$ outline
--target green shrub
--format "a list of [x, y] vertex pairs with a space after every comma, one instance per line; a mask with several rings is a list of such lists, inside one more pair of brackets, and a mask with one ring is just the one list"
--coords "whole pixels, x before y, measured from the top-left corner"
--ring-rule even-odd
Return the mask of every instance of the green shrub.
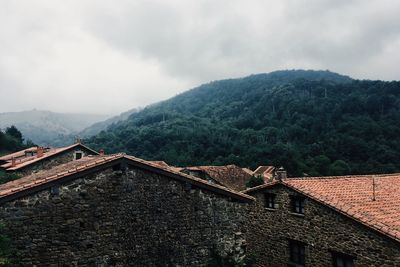
[[10, 240], [6, 235], [4, 232], [4, 224], [2, 223], [0, 223], [0, 266], [11, 266], [11, 262], [10, 258], [11, 254], [10, 244]]
[[9, 173], [2, 171], [0, 171], [0, 184], [3, 184], [13, 180], [15, 180], [21, 177], [19, 176], [21, 175], [14, 173]]
[[262, 176], [258, 175], [259, 176], [252, 176], [246, 183], [246, 187], [249, 188], [255, 187], [260, 185], [264, 184], [264, 180]]

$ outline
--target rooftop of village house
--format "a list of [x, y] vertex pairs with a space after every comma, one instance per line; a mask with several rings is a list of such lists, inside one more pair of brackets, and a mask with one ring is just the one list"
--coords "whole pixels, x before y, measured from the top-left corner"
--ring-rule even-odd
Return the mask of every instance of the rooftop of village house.
[[[332, 208], [337, 211], [397, 240], [400, 240], [400, 223], [397, 219], [400, 215], [400, 174], [376, 175], [362, 175], [322, 177], [310, 177], [292, 178], [269, 182], [260, 186], [245, 190], [241, 193], [235, 192], [242, 190], [245, 183], [252, 175], [273, 175], [277, 170], [271, 166], [260, 166], [253, 172], [234, 165], [218, 166], [196, 166], [181, 168], [168, 165], [165, 161], [147, 161], [123, 154], [105, 155], [101, 153], [101, 155], [84, 157], [78, 160], [69, 162], [55, 167], [49, 170], [44, 170], [34, 174], [0, 185], [0, 200], [7, 197], [74, 174], [78, 174], [109, 162], [124, 158], [136, 163], [162, 171], [186, 181], [193, 182], [207, 189], [216, 190], [221, 193], [242, 198], [252, 199], [244, 195], [280, 184], [286, 186], [319, 202]], [[47, 148], [33, 147], [0, 157], [1, 161], [5, 162], [2, 167], [8, 169], [18, 169], [67, 150], [79, 146], [84, 146], [80, 142], [70, 146], [59, 148]], [[211, 184], [204, 179], [183, 173], [184, 170], [204, 172], [220, 184]], [[10, 161], [14, 161], [14, 166], [10, 168]]]
[[73, 175], [81, 174], [85, 171], [95, 171], [97, 167], [101, 167], [108, 163], [115, 162], [121, 159], [126, 159], [128, 163], [137, 165], [142, 168], [151, 170], [154, 172], [159, 172], [174, 179], [191, 183], [198, 187], [241, 200], [248, 201], [254, 200], [251, 196], [232, 190], [226, 187], [214, 184], [211, 184], [204, 180], [194, 176], [185, 174], [176, 170], [176, 168], [157, 162], [148, 161], [120, 153], [119, 154], [105, 155], [104, 154], [87, 156], [80, 159], [56, 166], [48, 170], [43, 170], [7, 183], [0, 185], [0, 201], [5, 198], [20, 193], [27, 192], [30, 190]]
[[365, 225], [393, 238], [400, 241], [400, 202], [400, 173], [395, 174], [367, 175], [332, 176], [326, 177], [311, 177], [289, 178], [280, 181], [276, 180], [270, 183], [248, 189], [242, 192], [249, 194], [278, 185], [282, 185], [288, 187], [325, 205], [330, 207], [339, 212], [360, 222]]
[[43, 147], [38, 146], [36, 147], [32, 147], [19, 151], [9, 154], [0, 157], [0, 169], [3, 169], [7, 171], [16, 171], [20, 169], [35, 163], [43, 160], [60, 154], [71, 149], [79, 147], [85, 148], [87, 150], [92, 151], [93, 154], [99, 154], [97, 152], [79, 142], [77, 142], [69, 146], [61, 147], [57, 148]]

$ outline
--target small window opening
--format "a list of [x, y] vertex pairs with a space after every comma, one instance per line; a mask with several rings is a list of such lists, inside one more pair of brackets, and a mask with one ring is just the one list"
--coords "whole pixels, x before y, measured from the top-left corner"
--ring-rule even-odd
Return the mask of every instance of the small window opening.
[[83, 152], [79, 151], [78, 151], [74, 153], [74, 159], [77, 160], [81, 159], [83, 156]]
[[299, 267], [301, 266], [305, 266], [305, 244], [301, 242], [292, 240], [289, 241], [290, 257], [290, 262], [292, 265], [293, 266]]
[[304, 198], [302, 197], [292, 196], [291, 199], [291, 204], [292, 212], [299, 214], [304, 214]]
[[267, 193], [265, 195], [265, 206], [266, 208], [275, 209], [276, 207], [276, 205], [275, 200], [276, 196], [275, 194]]
[[354, 262], [353, 264], [354, 257], [352, 256], [341, 253], [338, 253], [334, 252], [333, 254], [332, 252], [333, 260], [333, 267], [354, 267]]

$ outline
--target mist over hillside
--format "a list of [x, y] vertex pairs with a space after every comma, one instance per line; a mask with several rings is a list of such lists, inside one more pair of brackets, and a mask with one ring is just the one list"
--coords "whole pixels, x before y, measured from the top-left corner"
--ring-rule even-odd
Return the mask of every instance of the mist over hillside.
[[62, 144], [72, 142], [74, 138], [74, 136], [87, 127], [97, 122], [102, 121], [110, 117], [109, 115], [79, 114], [55, 113], [56, 112], [37, 110], [31, 110], [29, 111], [0, 113], [0, 128], [4, 129], [5, 128], [14, 125], [21, 131], [25, 139], [28, 139], [39, 145], [53, 145], [58, 143]]

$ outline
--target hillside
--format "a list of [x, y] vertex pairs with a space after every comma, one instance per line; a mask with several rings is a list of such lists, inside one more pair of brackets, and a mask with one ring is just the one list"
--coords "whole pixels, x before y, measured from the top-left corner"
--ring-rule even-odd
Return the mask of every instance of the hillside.
[[202, 85], [166, 101], [152, 105], [123, 121], [113, 125], [105, 131], [88, 140], [89, 145], [111, 152], [123, 151], [147, 159], [162, 159], [171, 164], [180, 165], [237, 164], [241, 166], [254, 168], [258, 165], [284, 165], [292, 176], [303, 175], [335, 175], [353, 173], [384, 173], [400, 171], [400, 82], [366, 81], [353, 80], [348, 77], [325, 71], [280, 71], [267, 74], [253, 75], [245, 78], [217, 81]]
[[105, 130], [111, 125], [118, 122], [128, 119], [130, 115], [139, 111], [139, 109], [135, 108], [128, 111], [124, 112], [117, 116], [112, 117], [106, 120], [95, 123], [84, 129], [77, 134], [81, 137], [89, 137], [97, 134], [104, 130]]
[[80, 114], [70, 114], [56, 113], [48, 111], [34, 110], [29, 111], [4, 113], [0, 113], [0, 128], [3, 129], [12, 125], [15, 125], [22, 133], [25, 139], [31, 140], [39, 145], [61, 145], [72, 142], [74, 139], [74, 135], [80, 131], [96, 122], [101, 121], [109, 117], [104, 115]]

